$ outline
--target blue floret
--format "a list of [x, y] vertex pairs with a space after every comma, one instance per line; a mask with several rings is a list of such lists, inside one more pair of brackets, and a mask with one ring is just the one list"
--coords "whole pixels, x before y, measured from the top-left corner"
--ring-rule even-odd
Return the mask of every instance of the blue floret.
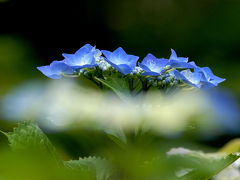
[[133, 71], [136, 66], [136, 64], [139, 58], [138, 56], [130, 55], [128, 55], [120, 46], [119, 48], [112, 52], [106, 50], [102, 50], [102, 52], [106, 58], [105, 60], [113, 67], [124, 75], [129, 74]]
[[89, 44], [87, 44], [82, 47], [74, 54], [68, 54], [64, 53], [63, 55], [65, 59], [64, 60], [65, 63], [70, 66], [76, 69], [88, 68], [90, 67], [97, 66], [95, 59], [96, 57], [101, 55], [101, 52], [94, 47]]
[[165, 69], [164, 69], [169, 62], [169, 60], [167, 59], [162, 59], [164, 58], [160, 59], [156, 58], [154, 55], [150, 54], [148, 54], [139, 65], [145, 72], [144, 71], [143, 75], [148, 75], [157, 76], [161, 74], [161, 73], [165, 71]]
[[71, 67], [64, 63], [66, 62], [62, 61], [53, 61], [50, 65], [46, 66], [37, 67], [37, 69], [43, 73], [45, 75], [50, 78], [54, 79], [58, 79], [62, 78], [63, 74], [70, 75], [75, 73], [75, 70]]

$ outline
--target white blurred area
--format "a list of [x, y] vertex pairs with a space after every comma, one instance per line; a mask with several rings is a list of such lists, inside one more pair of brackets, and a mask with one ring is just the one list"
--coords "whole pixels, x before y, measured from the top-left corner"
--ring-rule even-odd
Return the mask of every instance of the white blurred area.
[[127, 131], [134, 131], [137, 129], [149, 130], [157, 133], [161, 135], [169, 135], [183, 132], [188, 129], [208, 134], [218, 134], [224, 131], [218, 121], [218, 114], [216, 106], [203, 91], [185, 91], [169, 95], [164, 95], [159, 92], [153, 92], [149, 93], [143, 97], [130, 99], [128, 102], [124, 102], [119, 99], [112, 93], [104, 93], [100, 90], [86, 89], [80, 84], [73, 81], [65, 80], [51, 80], [47, 82], [35, 81], [29, 82], [17, 88], [1, 99], [1, 119], [14, 121], [27, 120], [36, 120], [43, 127], [50, 130], [62, 130], [74, 128], [94, 128], [108, 130], [116, 128], [121, 128]]

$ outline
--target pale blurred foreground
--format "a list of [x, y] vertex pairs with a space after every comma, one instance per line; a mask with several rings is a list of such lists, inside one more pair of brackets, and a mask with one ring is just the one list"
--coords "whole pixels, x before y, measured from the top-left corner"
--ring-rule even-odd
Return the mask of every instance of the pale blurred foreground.
[[2, 100], [2, 119], [11, 120], [29, 120], [38, 121], [41, 126], [50, 130], [57, 130], [73, 128], [80, 128], [84, 127], [88, 129], [94, 128], [101, 129], [108, 131], [114, 128], [135, 131], [140, 128], [145, 131], [149, 130], [159, 134], [170, 135], [179, 133], [189, 129], [194, 130], [205, 136], [218, 135], [224, 133], [232, 133], [237, 132], [240, 128], [239, 124], [240, 117], [237, 105], [230, 99], [223, 96], [224, 94], [214, 92], [212, 93], [200, 91], [182, 91], [166, 95], [163, 94], [158, 91], [151, 91], [147, 94], [143, 96], [135, 98], [130, 98], [126, 103], [113, 94], [107, 93], [91, 88], [82, 88], [85, 86], [80, 86], [73, 81], [62, 80], [50, 81], [46, 83], [36, 81], [27, 83], [19, 87], [6, 96]]

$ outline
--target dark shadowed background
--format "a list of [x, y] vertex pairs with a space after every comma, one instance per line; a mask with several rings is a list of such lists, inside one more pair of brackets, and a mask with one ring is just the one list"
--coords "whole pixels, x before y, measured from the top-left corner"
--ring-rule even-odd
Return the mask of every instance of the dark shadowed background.
[[23, 80], [32, 79], [37, 77], [42, 78], [46, 78], [37, 71], [35, 67], [47, 64], [54, 60], [61, 60], [63, 52], [68, 53], [72, 53], [79, 49], [84, 44], [89, 43], [96, 46], [100, 49], [104, 49], [113, 50], [120, 46], [124, 48], [127, 52], [138, 55], [142, 58], [149, 52], [153, 53], [158, 57], [169, 57], [170, 51], [170, 47], [174, 49], [182, 56], [186, 56], [195, 61], [200, 66], [207, 66], [211, 67], [216, 75], [227, 79], [221, 86], [233, 90], [239, 97], [240, 93], [239, 77], [240, 41], [240, 0], [165, 0], [123, 0], [119, 1], [109, 0], [48, 1], [5, 0], [0, 0], [0, 60], [1, 74], [0, 78], [1, 86], [1, 93], [6, 92], [9, 88]]

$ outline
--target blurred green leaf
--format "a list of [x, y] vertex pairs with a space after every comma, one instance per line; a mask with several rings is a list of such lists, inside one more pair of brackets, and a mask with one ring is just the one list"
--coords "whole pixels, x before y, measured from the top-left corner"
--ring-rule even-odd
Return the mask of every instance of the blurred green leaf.
[[236, 152], [239, 152], [240, 150], [240, 138], [236, 138], [238, 139], [234, 139], [229, 142], [222, 147], [219, 151], [220, 152], [226, 153], [228, 154]]
[[[239, 154], [233, 154], [233, 153], [228, 155], [220, 153], [204, 153], [200, 151], [193, 151], [188, 149], [182, 148], [174, 148], [168, 152], [169, 157], [173, 160], [181, 167], [181, 171], [184, 170], [189, 170], [188, 172], [183, 174], [182, 176], [180, 175], [181, 178], [184, 179], [205, 180], [210, 179], [238, 159], [240, 156]], [[177, 173], [179, 172], [178, 170]]]
[[119, 146], [120, 148], [125, 149], [126, 149], [127, 140], [125, 135], [124, 134], [120, 135], [119, 135], [115, 133], [113, 135], [113, 132], [106, 132], [109, 138]]
[[43, 152], [47, 154], [54, 159], [59, 163], [61, 163], [60, 159], [59, 158], [54, 147], [51, 143], [47, 137], [37, 125], [36, 123], [32, 122], [28, 121], [30, 122], [22, 122], [18, 124], [18, 127], [14, 128], [13, 132], [6, 133], [9, 143], [10, 146], [13, 150], [18, 151], [32, 150], [32, 151], [36, 150], [39, 152]]
[[130, 96], [130, 92], [128, 83], [126, 79], [125, 78], [121, 78], [113, 77], [112, 78], [102, 79], [98, 78], [94, 78], [97, 80], [102, 83], [106, 86], [108, 87], [116, 93], [119, 97], [121, 99], [124, 101], [128, 101], [128, 100]]
[[77, 172], [73, 170], [67, 168], [63, 166], [57, 166], [56, 162], [49, 158], [50, 157], [40, 153], [36, 155], [35, 151], [29, 150], [18, 152], [9, 151], [9, 149], [0, 149], [0, 157], [1, 161], [0, 166], [0, 179], [3, 180], [82, 180], [80, 179], [87, 180], [91, 180], [95, 179], [93, 175], [86, 171], [79, 171]]
[[67, 161], [64, 163], [66, 167], [71, 168], [69, 169], [82, 170], [92, 171], [96, 172], [96, 176], [97, 180], [110, 180], [112, 176], [113, 172], [112, 168], [111, 167], [107, 161], [107, 160], [97, 157], [87, 157], [83, 158], [79, 158], [79, 160], [73, 160]]

